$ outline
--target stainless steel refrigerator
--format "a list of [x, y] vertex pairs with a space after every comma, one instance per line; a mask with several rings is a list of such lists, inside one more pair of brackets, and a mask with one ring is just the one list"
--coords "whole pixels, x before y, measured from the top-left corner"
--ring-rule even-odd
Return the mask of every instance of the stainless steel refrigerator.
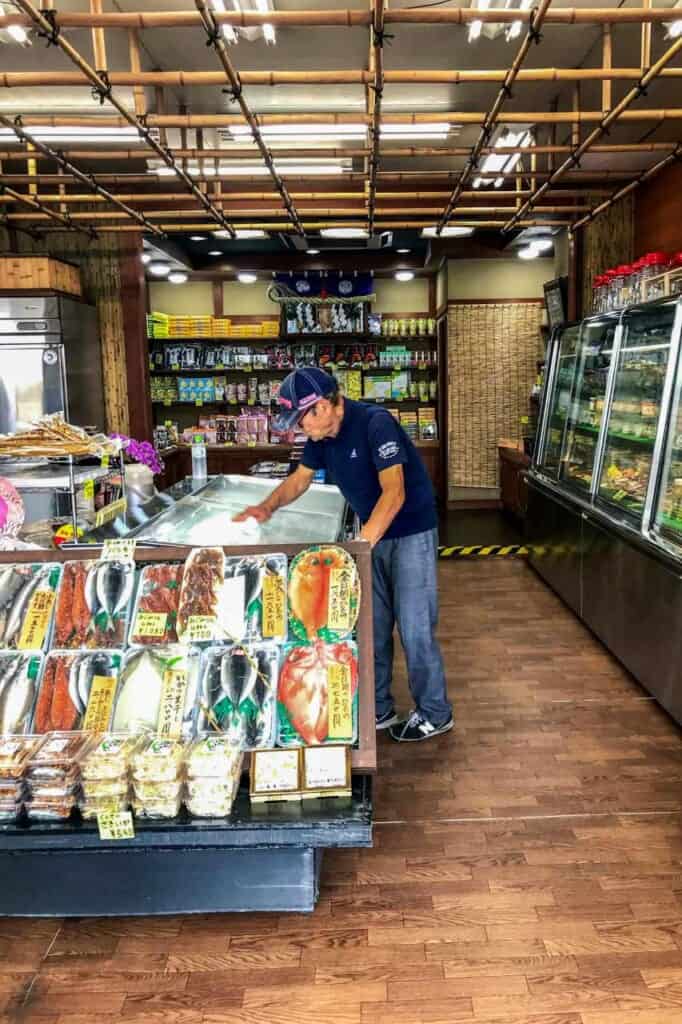
[[61, 412], [68, 421], [81, 426], [93, 426], [104, 430], [104, 402], [100, 344], [96, 309], [86, 303], [60, 295], [47, 294], [39, 296], [0, 296], [0, 433], [12, 433], [27, 427], [43, 414]]

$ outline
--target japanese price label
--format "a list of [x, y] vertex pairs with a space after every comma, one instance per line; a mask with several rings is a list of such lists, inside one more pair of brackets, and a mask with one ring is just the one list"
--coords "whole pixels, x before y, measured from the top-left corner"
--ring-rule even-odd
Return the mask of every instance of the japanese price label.
[[135, 636], [146, 637], [161, 637], [165, 635], [168, 616], [168, 613], [142, 612], [138, 612], [135, 622], [133, 633]]
[[108, 470], [110, 462], [110, 457], [107, 453], [101, 456], [101, 467]]
[[160, 702], [160, 709], [158, 723], [158, 735], [173, 738], [180, 738], [185, 707], [187, 684], [187, 671], [170, 669], [164, 672], [163, 683]]
[[195, 642], [210, 641], [214, 639], [217, 625], [217, 620], [215, 616], [201, 616], [193, 615], [188, 618], [187, 628], [184, 638], [184, 642]]
[[112, 538], [104, 540], [102, 548], [101, 560], [106, 561], [113, 561], [133, 563], [136, 543], [134, 539], [122, 538]]
[[262, 599], [262, 633], [264, 638], [283, 637], [286, 631], [285, 614], [285, 596], [284, 581], [280, 576], [273, 574], [267, 574], [263, 582]]
[[55, 593], [49, 589], [42, 589], [35, 592], [30, 601], [17, 646], [21, 650], [39, 650], [43, 644], [49, 623], [55, 599]]
[[130, 811], [119, 812], [111, 811], [105, 811], [98, 814], [97, 819], [100, 839], [112, 840], [133, 839], [135, 835], [132, 815]]
[[95, 675], [93, 678], [83, 723], [83, 730], [97, 732], [106, 730], [108, 726], [117, 682], [116, 677]]
[[105, 506], [97, 511], [95, 518], [95, 526], [98, 528], [108, 522], [112, 521], [120, 514], [124, 514], [127, 507], [127, 501], [124, 497]]
[[350, 739], [353, 733], [351, 673], [350, 666], [346, 664], [332, 663], [327, 668], [328, 701], [329, 707], [329, 722], [328, 739]]
[[346, 567], [331, 569], [330, 573], [328, 605], [328, 625], [330, 629], [341, 630], [348, 630], [351, 626], [351, 598], [353, 578], [352, 569]]
[[83, 495], [86, 500], [90, 500], [94, 498], [95, 484], [94, 479], [86, 479], [83, 485]]

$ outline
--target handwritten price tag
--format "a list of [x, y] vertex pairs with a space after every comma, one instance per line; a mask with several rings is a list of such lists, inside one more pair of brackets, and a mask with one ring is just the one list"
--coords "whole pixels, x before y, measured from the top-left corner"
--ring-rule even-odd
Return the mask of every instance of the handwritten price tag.
[[351, 628], [351, 595], [352, 573], [350, 569], [344, 568], [331, 569], [329, 584], [328, 611], [328, 625], [330, 629], [341, 630], [347, 630]]
[[89, 479], [84, 482], [83, 487], [83, 495], [86, 500], [90, 500], [94, 498], [95, 484], [94, 480]]
[[279, 575], [265, 575], [262, 593], [262, 632], [264, 638], [282, 637], [286, 633], [285, 610], [285, 595], [284, 582]]
[[43, 644], [49, 623], [55, 599], [55, 593], [48, 589], [37, 590], [31, 599], [17, 645], [19, 650], [39, 650]]
[[107, 840], [114, 840], [131, 839], [135, 838], [135, 834], [132, 815], [130, 811], [119, 812], [111, 811], [105, 811], [98, 814], [97, 819], [100, 839]]
[[165, 634], [168, 616], [167, 613], [138, 612], [135, 622], [134, 631], [134, 636], [145, 637], [161, 637]]
[[195, 615], [188, 618], [187, 628], [183, 640], [191, 642], [197, 642], [210, 641], [214, 639], [217, 625], [217, 621], [215, 616], [197, 616]]
[[96, 529], [97, 528], [115, 519], [120, 515], [124, 514], [127, 508], [127, 499], [122, 498], [103, 507], [96, 513], [95, 522]]
[[161, 692], [158, 734], [165, 737], [174, 738], [180, 738], [184, 714], [187, 685], [187, 672], [183, 670], [175, 670], [171, 669], [164, 672], [162, 692]]
[[329, 706], [329, 724], [328, 739], [352, 739], [353, 726], [352, 717], [352, 702], [351, 673], [349, 664], [331, 663], [327, 669], [328, 698]]
[[134, 555], [136, 543], [134, 539], [122, 538], [112, 538], [104, 540], [102, 548], [101, 560], [106, 561], [113, 561], [130, 563], [134, 563]]
[[95, 676], [93, 678], [83, 724], [83, 730], [97, 732], [106, 730], [109, 724], [117, 680], [112, 676]]

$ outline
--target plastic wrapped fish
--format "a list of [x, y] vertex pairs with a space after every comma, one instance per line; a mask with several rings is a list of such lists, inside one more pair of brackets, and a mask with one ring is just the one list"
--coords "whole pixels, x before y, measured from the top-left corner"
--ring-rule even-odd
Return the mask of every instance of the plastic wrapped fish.
[[87, 648], [109, 648], [122, 646], [125, 642], [128, 615], [134, 587], [135, 569], [133, 564], [113, 561], [72, 561], [64, 564], [62, 578], [58, 593], [55, 617], [54, 646], [62, 649]]
[[288, 592], [289, 602], [289, 621], [292, 634], [302, 641], [311, 641], [318, 638], [328, 642], [335, 642], [349, 635], [355, 627], [360, 608], [360, 579], [353, 557], [342, 548], [335, 545], [314, 545], [299, 553], [290, 564]]
[[[53, 616], [54, 595], [61, 575], [61, 566], [49, 563], [36, 564], [0, 565], [0, 649], [17, 649], [20, 645], [33, 650], [43, 649], [48, 644]], [[25, 632], [24, 628], [29, 611], [38, 612], [41, 604], [44, 611], [33, 623], [34, 628]]]
[[33, 719], [33, 731], [39, 734], [57, 730], [71, 731], [84, 728], [91, 694], [95, 680], [99, 679], [97, 700], [101, 702], [101, 708], [95, 716], [95, 728], [107, 730], [109, 724], [122, 660], [121, 652], [106, 650], [84, 652], [54, 651], [47, 655], [43, 671]]
[[330, 645], [319, 640], [309, 645], [287, 644], [279, 677], [278, 696], [278, 744], [282, 746], [319, 745], [325, 743], [353, 743], [357, 738], [358, 704], [358, 672], [357, 645], [352, 641], [348, 640]]
[[27, 734], [32, 717], [38, 689], [38, 681], [43, 660], [42, 655], [22, 652], [1, 652], [0, 657], [0, 734]]
[[[248, 555], [241, 557], [227, 557], [225, 563], [223, 597], [219, 604], [218, 638], [234, 641], [273, 640], [284, 640], [287, 634], [286, 586], [287, 572], [287, 560], [285, 554], [270, 554], [263, 556]], [[230, 629], [230, 619], [235, 620], [233, 609], [236, 602], [243, 608], [243, 616], [237, 615], [232, 633]], [[241, 618], [241, 629], [234, 628]]]
[[204, 654], [202, 665], [201, 700], [199, 723], [202, 729], [214, 728], [222, 731], [232, 745], [241, 750], [272, 746], [276, 725], [276, 701], [279, 653], [277, 647], [271, 644], [254, 645], [237, 645], [227, 648], [215, 646], [208, 649]]
[[196, 714], [195, 708], [199, 679], [200, 654], [196, 648], [176, 645], [131, 649], [126, 653], [120, 677], [112, 724], [112, 732], [159, 732], [165, 735], [189, 737], [194, 735]]
[[131, 620], [129, 641], [131, 645], [141, 646], [177, 643], [178, 639], [176, 626], [184, 566], [165, 563], [148, 565], [142, 569], [135, 607]]
[[218, 612], [218, 606], [224, 578], [225, 564], [224, 554], [221, 548], [195, 548], [188, 557], [185, 564], [181, 588], [177, 621], [177, 632], [179, 640], [184, 643], [203, 638], [201, 632], [197, 633], [197, 620], [205, 622], [209, 619], [207, 640], [214, 639]]

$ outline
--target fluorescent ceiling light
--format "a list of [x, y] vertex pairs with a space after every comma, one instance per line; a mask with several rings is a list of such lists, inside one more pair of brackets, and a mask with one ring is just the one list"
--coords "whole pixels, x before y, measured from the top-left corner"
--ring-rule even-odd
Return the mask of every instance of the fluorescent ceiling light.
[[679, 38], [682, 34], [682, 20], [677, 20], [669, 24], [667, 34], [669, 38]]
[[[338, 162], [316, 162], [312, 160], [304, 162], [298, 162], [286, 159], [275, 161], [275, 167], [283, 175], [313, 176], [336, 175], [342, 175], [352, 170], [350, 160], [345, 163]], [[188, 173], [200, 177], [218, 175], [222, 177], [267, 177], [270, 173], [268, 169], [262, 162], [248, 162], [240, 161], [235, 163], [221, 164], [216, 168], [202, 168], [197, 165], [188, 164], [186, 168]], [[158, 176], [170, 176], [175, 173], [172, 169], [165, 166], [148, 166], [148, 173]]]
[[[511, 23], [507, 28], [505, 34], [506, 41], [512, 41], [521, 35], [523, 27], [523, 22], [519, 20]], [[525, 11], [531, 8], [533, 0], [521, 0], [520, 6], [520, 10]]]
[[141, 260], [143, 265], [147, 265], [151, 262], [152, 258], [151, 254], [147, 252], [143, 252], [141, 256]]
[[205, 237], [207, 236], [194, 234], [190, 236], [190, 240], [198, 242], [203, 241], [207, 238]]
[[332, 228], [322, 229], [319, 234], [323, 237], [337, 239], [346, 239], [367, 238], [368, 234], [366, 229], [358, 227], [340, 227], [338, 228]]
[[266, 231], [259, 229], [236, 229], [236, 236], [237, 240], [263, 239], [267, 237]]
[[170, 271], [170, 266], [166, 263], [159, 261], [151, 261], [148, 267], [149, 271], [153, 276], [160, 277], [164, 277], [168, 275]]
[[529, 245], [528, 247], [518, 250], [518, 254], [519, 258], [526, 260], [534, 259], [538, 257], [539, 253], [537, 249]]
[[175, 284], [180, 284], [184, 283], [188, 280], [188, 276], [187, 272], [175, 270], [170, 272], [168, 276], [168, 282]]
[[320, 250], [315, 248], [310, 248], [305, 251], [309, 255], [316, 255], [320, 254]]
[[[276, 36], [274, 26], [266, 22], [262, 27], [263, 37], [268, 45], [274, 45], [276, 42]], [[255, 0], [256, 10], [263, 13], [267, 13], [271, 8], [271, 6], [267, 0]]]
[[467, 237], [472, 235], [475, 229], [473, 227], [457, 226], [445, 226], [438, 237], [435, 226], [423, 228], [421, 233], [422, 237], [432, 238], [439, 237]]
[[403, 255], [408, 254], [412, 251], [408, 248], [399, 248], [395, 251], [397, 251], [397, 253]]
[[29, 39], [28, 35], [23, 26], [17, 25], [8, 25], [6, 31], [17, 43], [24, 44], [28, 43]]
[[553, 240], [549, 238], [530, 239], [529, 247], [534, 249], [540, 253], [550, 250], [553, 246]]
[[[293, 135], [299, 140], [309, 140], [315, 138], [329, 138], [363, 140], [366, 136], [367, 126], [359, 123], [334, 124], [289, 123], [279, 125], [263, 126], [260, 131], [264, 138], [270, 141], [276, 141], [280, 139], [290, 139]], [[406, 122], [382, 124], [380, 128], [381, 136], [390, 139], [416, 138], [431, 139], [447, 137], [451, 129], [458, 126], [443, 122], [411, 124]], [[230, 133], [236, 141], [251, 140], [251, 130], [248, 125], [236, 125], [229, 128]]]
[[[238, 36], [233, 26], [228, 24], [222, 24], [221, 29], [223, 35], [226, 41], [230, 44], [236, 44], [238, 41]], [[211, 0], [211, 5], [214, 11], [221, 13], [226, 11], [224, 0]], [[234, 5], [237, 10], [239, 5]]]
[[[500, 188], [504, 181], [504, 177], [497, 172], [509, 173], [514, 169], [521, 159], [521, 153], [514, 153], [510, 154], [506, 152], [498, 153], [488, 153], [483, 161], [480, 168], [481, 175], [499, 174], [494, 181], [494, 188]], [[493, 149], [509, 148], [516, 147], [523, 149], [530, 147], [533, 141], [531, 131], [523, 130], [517, 133], [511, 132], [499, 136], [493, 145]], [[480, 177], [475, 177], [473, 184], [474, 189], [490, 183]]]
[[251, 284], [255, 283], [258, 279], [256, 273], [246, 272], [241, 272], [237, 274], [237, 279], [240, 283], [247, 284]]
[[212, 232], [212, 233], [215, 238], [230, 238], [231, 236], [229, 231], [223, 229], [219, 229]]
[[213, 250], [209, 251], [208, 255], [216, 257], [224, 255], [222, 254], [224, 253], [220, 250]]
[[[139, 140], [139, 134], [136, 128], [130, 127], [94, 127], [88, 128], [68, 127], [60, 128], [45, 126], [36, 126], [29, 129], [31, 134], [36, 138], [44, 142], [57, 141], [66, 142], [75, 141], [79, 142], [85, 141], [94, 143], [108, 141]], [[10, 129], [0, 128], [0, 139], [13, 140], [18, 141], [15, 133]]]
[[176, 173], [174, 169], [165, 165], [161, 165], [154, 170], [151, 170], [150, 173], [155, 173], [159, 176], [172, 176]]
[[402, 271], [398, 271], [393, 275], [397, 281], [403, 282], [407, 282], [413, 279], [415, 275], [413, 271], [404, 270]]
[[[483, 28], [483, 24], [481, 20], [476, 20], [470, 23], [468, 31], [468, 41], [471, 42], [475, 41], [480, 38]], [[474, 5], [479, 9], [483, 10], [488, 8], [489, 4], [489, 0], [478, 0], [480, 1]]]

